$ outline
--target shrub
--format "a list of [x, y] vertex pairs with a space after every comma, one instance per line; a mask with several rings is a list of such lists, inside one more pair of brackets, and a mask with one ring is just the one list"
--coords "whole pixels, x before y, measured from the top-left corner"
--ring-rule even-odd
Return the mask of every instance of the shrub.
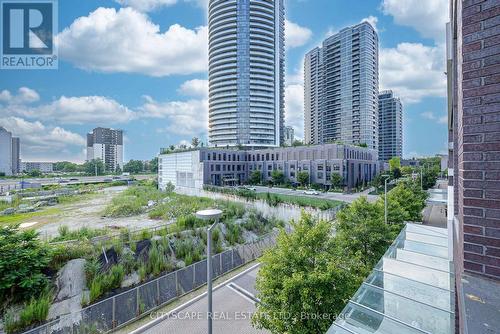
[[22, 301], [36, 295], [46, 287], [48, 282], [47, 278], [43, 272], [49, 263], [50, 259], [50, 251], [49, 247], [38, 239], [38, 234], [34, 231], [18, 231], [16, 226], [6, 226], [0, 228], [0, 300], [5, 301]]
[[118, 264], [120, 265], [115, 265], [111, 268], [109, 273], [107, 274], [106, 281], [106, 286], [105, 286], [107, 290], [112, 290], [120, 287], [123, 280], [125, 274], [125, 270], [123, 266], [124, 265]]
[[80, 258], [89, 258], [93, 255], [94, 249], [92, 245], [87, 242], [80, 242], [80, 243], [53, 245], [52, 244], [51, 253], [51, 258], [50, 262], [48, 266], [52, 269], [57, 270], [61, 268], [64, 264], [70, 260]]
[[97, 276], [100, 272], [101, 266], [98, 260], [97, 259], [93, 259], [85, 262], [85, 273], [87, 282], [92, 282]]
[[227, 232], [226, 233], [226, 239], [229, 243], [230, 245], [234, 245], [238, 243], [242, 243], [243, 242], [242, 237], [242, 230], [240, 226], [232, 222], [229, 221], [225, 223], [225, 224]]

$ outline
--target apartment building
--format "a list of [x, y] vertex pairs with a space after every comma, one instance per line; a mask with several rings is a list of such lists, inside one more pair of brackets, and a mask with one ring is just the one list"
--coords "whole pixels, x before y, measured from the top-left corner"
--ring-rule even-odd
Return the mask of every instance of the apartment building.
[[115, 172], [118, 168], [123, 169], [123, 131], [115, 129], [97, 127], [92, 132], [87, 134], [87, 161], [95, 159], [100, 159], [105, 165], [106, 170]]
[[284, 141], [284, 24], [285, 20], [283, 0], [254, 1], [248, 0], [229, 1], [221, 0], [210, 0], [208, 6], [209, 50], [209, 141], [212, 146], [219, 146], [274, 147], [282, 145]]
[[304, 130], [306, 144], [320, 144], [338, 141], [347, 144], [366, 144], [369, 148], [378, 149], [379, 140], [378, 95], [378, 35], [369, 23], [364, 22], [354, 26], [345, 28], [338, 33], [326, 39], [323, 43], [321, 48], [315, 48], [306, 54], [304, 64], [304, 99], [305, 103]]
[[403, 115], [402, 104], [399, 98], [395, 97], [391, 90], [381, 92], [378, 96], [379, 133], [379, 143], [378, 147], [380, 160], [386, 162], [388, 161], [393, 157], [403, 158]]

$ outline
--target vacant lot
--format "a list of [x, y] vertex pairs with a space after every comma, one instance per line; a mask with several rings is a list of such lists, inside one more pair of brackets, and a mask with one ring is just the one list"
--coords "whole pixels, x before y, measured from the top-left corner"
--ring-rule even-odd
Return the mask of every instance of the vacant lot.
[[119, 186], [104, 189], [92, 194], [80, 195], [75, 196], [72, 200], [34, 212], [0, 217], [0, 224], [5, 223], [22, 223], [22, 225], [40, 231], [42, 237], [49, 237], [57, 235], [59, 226], [66, 225], [71, 230], [76, 230], [84, 227], [95, 228], [93, 229], [109, 227], [111, 228], [120, 227], [126, 227], [133, 228], [154, 226], [160, 224], [160, 220], [149, 219], [147, 214], [138, 215], [133, 217], [122, 217], [118, 218], [102, 217], [103, 211], [113, 198], [125, 190], [126, 186]]

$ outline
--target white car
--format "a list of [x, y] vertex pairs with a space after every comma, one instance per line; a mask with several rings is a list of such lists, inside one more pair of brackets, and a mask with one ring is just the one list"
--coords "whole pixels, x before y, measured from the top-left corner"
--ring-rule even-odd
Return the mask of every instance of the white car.
[[319, 195], [319, 192], [315, 190], [306, 190], [305, 189], [304, 194], [309, 195]]
[[254, 187], [246, 187], [246, 189], [252, 191], [256, 191], [256, 188]]

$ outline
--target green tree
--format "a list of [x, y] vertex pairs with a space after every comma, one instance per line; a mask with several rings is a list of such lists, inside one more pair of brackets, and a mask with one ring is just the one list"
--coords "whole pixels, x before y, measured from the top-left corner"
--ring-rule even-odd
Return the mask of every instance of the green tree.
[[[390, 190], [387, 195], [388, 203], [388, 216], [392, 218], [388, 222], [417, 221], [422, 221], [422, 211], [426, 206], [427, 193], [423, 191], [413, 182], [399, 182], [397, 186]], [[380, 199], [381, 203], [383, 203], [383, 199]], [[394, 208], [390, 209], [392, 205]]]
[[105, 171], [105, 166], [101, 159], [93, 159], [84, 163], [83, 168], [84, 172], [89, 175], [95, 175], [97, 171], [97, 175], [103, 175]]
[[306, 171], [301, 171], [297, 173], [297, 181], [303, 186], [309, 184], [309, 173]]
[[29, 172], [28, 171], [28, 176], [33, 177], [40, 177], [42, 175], [41, 171], [37, 169], [34, 169]]
[[410, 166], [402, 166], [401, 169], [401, 174], [404, 176], [411, 176], [413, 173], [413, 168]]
[[294, 140], [292, 143], [292, 147], [295, 147], [304, 146], [304, 143], [302, 141], [298, 140]]
[[337, 223], [336, 227], [337, 237], [337, 241], [342, 253], [360, 259], [365, 265], [367, 269], [372, 268], [384, 253], [397, 234], [396, 230], [390, 224], [385, 224], [383, 208], [375, 203], [369, 203], [364, 195], [356, 200], [337, 214]]
[[200, 142], [199, 138], [195, 137], [193, 137], [191, 143], [192, 147], [197, 148], [199, 146]]
[[155, 173], [159, 172], [158, 171], [158, 157], [154, 157], [149, 163], [149, 168], [150, 172]]
[[34, 230], [22, 231], [18, 231], [16, 226], [9, 226], [0, 227], [0, 300], [4, 303], [22, 301], [38, 295], [47, 285], [48, 281], [43, 271], [47, 266], [50, 260], [50, 252], [48, 247], [38, 239], [38, 235]]
[[63, 162], [58, 162], [54, 163], [53, 167], [54, 171], [67, 172], [74, 172], [78, 171], [79, 167], [77, 164], [71, 162], [65, 161], [61, 161]]
[[401, 161], [400, 157], [392, 157], [389, 161], [390, 170], [392, 171], [392, 170], [396, 168], [400, 169], [401, 167]]
[[260, 184], [262, 179], [262, 175], [261, 171], [257, 170], [254, 170], [250, 175], [249, 179], [249, 183], [252, 184]]
[[123, 166], [123, 171], [126, 172], [133, 174], [138, 174], [142, 172], [144, 167], [143, 162], [139, 160], [131, 160]]
[[[261, 302], [257, 305], [257, 309], [252, 319], [253, 324], [258, 328], [269, 330], [272, 334], [285, 333], [292, 334], [325, 333], [331, 325], [335, 317], [343, 308], [347, 299], [354, 293], [361, 283], [365, 273], [360, 270], [360, 263], [356, 259], [344, 257], [342, 253], [338, 253], [334, 241], [331, 222], [315, 220], [310, 214], [304, 213], [298, 222], [292, 222], [293, 230], [289, 235], [282, 230], [277, 238], [277, 244], [265, 253], [261, 260], [262, 265], [257, 277], [256, 285]], [[317, 315], [322, 315], [320, 319], [316, 318]]]
[[283, 184], [285, 180], [285, 177], [283, 172], [279, 170], [273, 170], [271, 174], [272, 179], [274, 184]]
[[341, 175], [337, 173], [332, 173], [330, 177], [330, 182], [331, 180], [332, 187], [337, 189], [341, 187], [342, 185], [343, 179]]

